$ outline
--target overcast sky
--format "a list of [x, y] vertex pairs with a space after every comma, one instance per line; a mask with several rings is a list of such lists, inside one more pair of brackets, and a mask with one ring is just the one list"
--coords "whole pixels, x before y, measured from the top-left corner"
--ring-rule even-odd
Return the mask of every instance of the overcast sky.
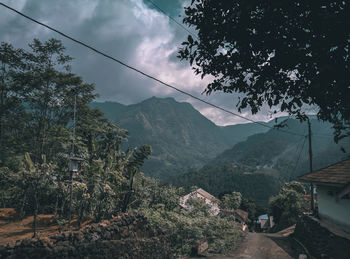
[[[39, 0], [3, 0], [4, 3], [28, 15], [94, 47], [107, 53], [118, 59], [168, 83], [222, 107], [237, 112], [235, 105], [237, 100], [234, 95], [216, 93], [209, 96], [201, 94], [211, 78], [201, 79], [195, 76], [188, 63], [175, 58], [180, 44], [187, 38], [187, 32], [172, 21], [165, 15], [152, 7], [146, 0]], [[95, 84], [96, 91], [100, 96], [98, 101], [114, 101], [126, 104], [136, 103], [153, 96], [162, 97], [173, 97], [178, 101], [184, 101], [189, 102], [204, 115], [218, 125], [226, 125], [248, 122], [241, 119], [202, 104], [138, 74], [50, 31], [19, 16], [11, 11], [0, 6], [0, 40], [10, 43], [17, 48], [24, 48], [35, 38], [46, 40], [53, 37], [62, 40], [67, 49], [67, 53], [75, 59], [72, 64], [73, 72], [83, 77], [86, 82]], [[152, 0], [170, 15], [181, 22], [181, 16], [186, 0]], [[248, 110], [241, 115], [254, 119], [267, 121], [271, 119], [268, 109], [265, 109], [253, 117]]]

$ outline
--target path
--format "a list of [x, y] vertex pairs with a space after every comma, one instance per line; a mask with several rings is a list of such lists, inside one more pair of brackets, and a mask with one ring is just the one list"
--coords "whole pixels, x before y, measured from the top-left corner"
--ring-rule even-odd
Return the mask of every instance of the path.
[[238, 249], [228, 255], [224, 256], [215, 255], [207, 257], [213, 259], [227, 259], [231, 258], [244, 259], [291, 259], [296, 257], [291, 248], [290, 239], [277, 234], [253, 233], [248, 233], [246, 239], [239, 245]]

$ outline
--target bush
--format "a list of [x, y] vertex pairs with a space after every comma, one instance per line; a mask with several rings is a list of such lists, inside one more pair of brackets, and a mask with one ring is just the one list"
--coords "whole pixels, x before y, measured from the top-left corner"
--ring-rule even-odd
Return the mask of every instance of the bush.
[[242, 236], [242, 232], [239, 230], [239, 226], [235, 222], [215, 216], [211, 216], [205, 202], [199, 199], [193, 199], [191, 202], [191, 210], [186, 210], [179, 207], [168, 211], [161, 203], [157, 205], [158, 208], [145, 208], [141, 211], [148, 219], [151, 225], [165, 230], [170, 236], [173, 252], [176, 254], [190, 254], [192, 247], [196, 245], [196, 242], [203, 239], [207, 240], [210, 249], [217, 253], [224, 253], [235, 248]]

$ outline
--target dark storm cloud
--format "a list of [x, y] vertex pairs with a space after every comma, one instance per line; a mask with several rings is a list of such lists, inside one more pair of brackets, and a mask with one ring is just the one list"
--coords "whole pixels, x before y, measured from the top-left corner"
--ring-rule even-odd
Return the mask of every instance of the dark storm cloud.
[[[221, 94], [214, 94], [208, 97], [200, 94], [209, 82], [210, 78], [201, 79], [195, 76], [188, 63], [179, 61], [176, 57], [178, 48], [187, 36], [187, 32], [174, 23], [166, 16], [141, 0], [106, 0], [102, 1], [86, 0], [64, 0], [60, 1], [36, 0], [22, 0], [14, 1], [6, 0], [5, 3], [37, 19], [103, 51], [164, 81], [230, 110], [235, 111], [233, 95]], [[216, 110], [171, 90], [122, 66], [70, 41], [3, 8], [0, 8], [0, 41], [5, 41], [11, 43], [16, 47], [24, 47], [35, 38], [45, 40], [54, 37], [62, 40], [67, 49], [67, 53], [74, 58], [72, 65], [74, 72], [82, 77], [87, 82], [96, 84], [96, 92], [100, 95], [99, 100], [117, 101], [126, 104], [139, 102], [152, 96], [165, 97], [173, 97], [179, 101], [189, 101], [203, 114], [220, 125], [226, 124], [241, 123], [245, 121]], [[153, 0], [161, 7], [179, 21], [183, 18], [182, 8], [183, 2], [174, 0], [160, 1]], [[267, 110], [252, 118], [260, 120], [269, 118]], [[245, 115], [250, 116], [249, 112]]]

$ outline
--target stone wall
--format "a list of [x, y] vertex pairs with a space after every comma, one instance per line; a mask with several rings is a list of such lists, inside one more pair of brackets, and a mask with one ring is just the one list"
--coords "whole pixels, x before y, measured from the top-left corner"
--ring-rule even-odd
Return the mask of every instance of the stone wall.
[[65, 232], [64, 233], [43, 238], [27, 239], [17, 241], [15, 245], [0, 246], [0, 258], [19, 258], [23, 259], [28, 258], [126, 258], [171, 258], [170, 246], [167, 235], [161, 231], [151, 227], [144, 216], [134, 213], [124, 214], [111, 220], [96, 224], [92, 224], [79, 231]]
[[325, 258], [348, 259], [350, 254], [350, 240], [336, 235], [320, 224], [318, 220], [310, 216], [304, 215], [299, 220], [297, 224], [293, 236], [298, 240], [308, 249], [311, 255], [317, 258]]

